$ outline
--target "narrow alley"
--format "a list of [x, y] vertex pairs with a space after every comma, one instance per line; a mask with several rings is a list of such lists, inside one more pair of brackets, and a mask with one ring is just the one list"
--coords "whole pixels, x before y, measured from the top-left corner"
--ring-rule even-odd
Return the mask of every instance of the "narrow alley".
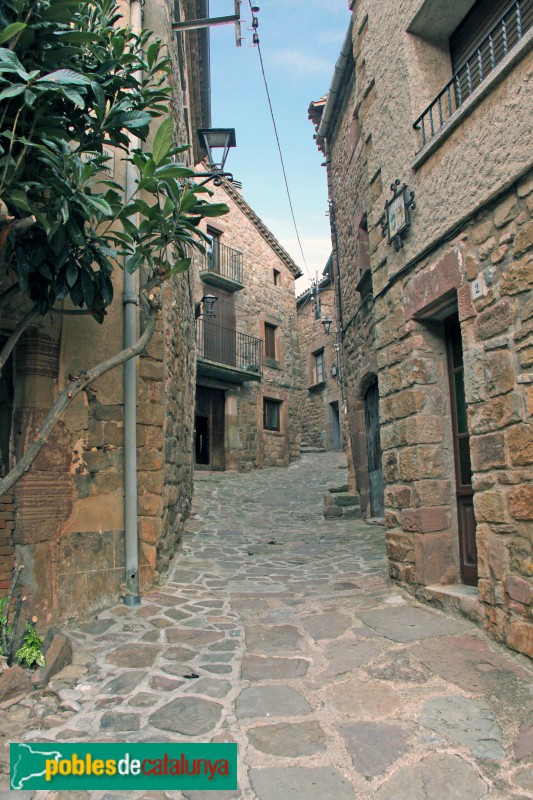
[[[53, 678], [46, 690], [11, 707], [1, 733], [16, 741], [236, 741], [239, 748], [239, 792], [144, 792], [145, 798], [241, 798], [245, 800], [364, 800], [466, 800], [533, 797], [531, 702], [531, 671], [526, 659], [499, 646], [469, 622], [424, 606], [390, 582], [387, 574], [383, 528], [352, 520], [324, 520], [321, 510], [325, 489], [346, 481], [345, 456], [339, 453], [309, 453], [288, 467], [244, 473], [204, 473], [196, 479], [194, 512], [168, 577], [136, 609], [118, 605], [85, 624], [66, 630], [74, 649], [74, 663]], [[121, 800], [121, 793], [81, 792], [20, 792], [19, 797], [102, 798]], [[0, 798], [7, 797], [7, 751], [2, 751]]]

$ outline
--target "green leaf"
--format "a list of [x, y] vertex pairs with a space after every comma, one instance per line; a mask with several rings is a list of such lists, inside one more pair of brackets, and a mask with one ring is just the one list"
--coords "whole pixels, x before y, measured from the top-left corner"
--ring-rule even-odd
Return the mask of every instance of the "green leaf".
[[199, 205], [196, 210], [198, 214], [200, 214], [204, 217], [215, 217], [223, 215], [229, 213], [230, 209], [227, 205], [223, 203], [217, 204], [211, 204]]
[[195, 176], [195, 172], [189, 168], [175, 164], [170, 164], [164, 166], [158, 167], [154, 173], [154, 177], [161, 179], [169, 178], [173, 179], [186, 178], [190, 178]]
[[172, 119], [169, 117], [161, 123], [154, 138], [152, 157], [157, 166], [169, 152], [173, 142], [173, 135], [174, 125]]
[[140, 111], [134, 111], [119, 115], [119, 120], [122, 125], [127, 128], [137, 128], [149, 125], [153, 118], [150, 114]]
[[185, 272], [189, 269], [192, 259], [189, 257], [178, 260], [174, 265], [166, 274], [166, 277], [170, 277], [176, 274]]
[[22, 93], [26, 90], [26, 84], [17, 84], [16, 85], [10, 86], [0, 92], [0, 101], [6, 98], [13, 97], [18, 95]]
[[53, 83], [61, 85], [89, 85], [92, 83], [91, 79], [72, 70], [68, 69], [59, 69], [45, 75], [40, 78], [36, 81], [37, 84], [44, 83]]
[[62, 87], [63, 94], [78, 108], [85, 108], [85, 101], [83, 97], [79, 93], [65, 87]]
[[31, 209], [28, 203], [27, 197], [26, 193], [21, 190], [13, 190], [9, 192], [8, 201], [18, 208], [24, 211], [31, 213]]
[[8, 41], [13, 38], [27, 27], [27, 24], [20, 22], [14, 22], [6, 27], [0, 34], [0, 45]]
[[107, 202], [102, 196], [94, 195], [84, 195], [84, 201], [91, 207], [107, 216], [112, 216], [112, 210], [110, 206]]

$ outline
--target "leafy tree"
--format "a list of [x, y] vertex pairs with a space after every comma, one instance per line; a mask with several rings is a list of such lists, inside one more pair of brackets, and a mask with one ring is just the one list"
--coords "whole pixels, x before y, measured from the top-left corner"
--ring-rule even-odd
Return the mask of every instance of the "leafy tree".
[[[0, 495], [16, 482], [36, 456], [69, 401], [100, 375], [143, 351], [151, 337], [159, 304], [155, 286], [191, 265], [191, 248], [202, 248], [199, 220], [228, 212], [227, 205], [208, 203], [202, 195], [208, 190], [193, 183], [194, 172], [176, 160], [188, 146], [174, 146], [172, 120], [167, 117], [159, 126], [152, 147], [129, 150], [131, 133], [145, 142], [153, 120], [167, 114], [171, 101], [168, 80], [171, 66], [162, 43], [147, 30], [138, 34], [124, 25], [115, 0], [3, 0], [0, 10], [0, 292], [0, 304], [17, 302], [16, 294], [31, 300], [31, 310], [23, 317], [0, 354], [0, 371], [25, 328], [39, 315], [51, 313], [91, 314], [100, 324], [113, 297], [112, 271], [125, 259], [129, 272], [145, 266], [149, 277], [142, 297], [149, 322], [138, 344], [77, 378], [59, 396], [34, 443], [9, 475], [0, 482]], [[105, 176], [109, 148], [133, 164], [140, 178], [131, 197], [125, 197], [123, 187]], [[74, 309], [63, 309], [64, 300], [69, 300]]]

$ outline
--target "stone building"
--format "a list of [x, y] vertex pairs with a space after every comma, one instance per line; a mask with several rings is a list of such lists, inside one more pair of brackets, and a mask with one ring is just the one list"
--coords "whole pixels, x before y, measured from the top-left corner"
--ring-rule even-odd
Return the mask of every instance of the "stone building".
[[[0, 597], [6, 592], [15, 558], [25, 565], [23, 580], [30, 607], [42, 622], [82, 615], [117, 600], [124, 589], [125, 574], [124, 465], [123, 431], [124, 413], [122, 374], [116, 369], [100, 379], [70, 405], [32, 467], [10, 495], [0, 498]], [[173, 278], [165, 284], [162, 310], [156, 332], [146, 352], [137, 361], [137, 465], [138, 497], [139, 573], [141, 591], [153, 584], [173, 553], [189, 509], [192, 492], [192, 448], [194, 419], [195, 335], [191, 276], [187, 273]], [[48, 409], [69, 378], [123, 349], [123, 304], [122, 269], [115, 270], [115, 299], [101, 327], [89, 317], [51, 316], [32, 325], [19, 341], [2, 379], [1, 455], [4, 471], [24, 452]], [[143, 4], [143, 24], [167, 43], [172, 62], [173, 106], [177, 142], [192, 142], [191, 165], [201, 159], [195, 128], [210, 125], [208, 46], [207, 29], [174, 34], [170, 26], [175, 17], [192, 19], [206, 16], [206, 0], [181, 0], [177, 3], [148, 1]], [[6, 337], [27, 309], [21, 303], [2, 310], [0, 333]], [[117, 154], [114, 160], [114, 179], [124, 185], [124, 163]], [[130, 4], [123, 2], [123, 13], [127, 20]]]
[[[533, 283], [533, 180], [531, 150], [532, 13], [530, 0], [455, 0], [444, 7], [436, 0], [408, 0], [403, 3], [356, 0], [351, 4], [352, 18], [327, 99], [313, 103], [309, 112], [317, 129], [317, 142], [326, 154], [330, 195], [333, 204], [332, 235], [342, 297], [341, 337], [355, 475], [359, 489], [378, 487], [385, 509], [390, 574], [433, 602], [458, 606], [511, 648], [533, 655], [533, 624], [531, 619], [533, 527], [532, 357]], [[375, 447], [367, 446], [377, 430]]]
[[[197, 469], [223, 470], [228, 469], [243, 471], [265, 466], [283, 466], [298, 458], [300, 453], [300, 403], [301, 381], [294, 281], [302, 272], [244, 199], [239, 187], [223, 179], [221, 185], [214, 188], [213, 201], [224, 202], [231, 208], [227, 215], [202, 224], [210, 240], [206, 257], [196, 257], [195, 274], [195, 295], [200, 316], [197, 320], [197, 378], [195, 424], [195, 461]], [[215, 319], [206, 316], [202, 298], [209, 295], [217, 297], [214, 307]]]
[[[332, 258], [330, 257], [318, 284], [297, 296], [297, 321], [303, 372], [304, 397], [302, 404], [301, 423], [302, 445], [329, 450], [341, 450], [344, 444], [343, 419], [343, 403], [341, 383], [342, 376], [340, 371], [339, 348], [334, 321], [337, 316], [335, 312], [336, 303], [335, 290], [332, 275]], [[322, 321], [330, 319], [333, 321], [328, 335]]]

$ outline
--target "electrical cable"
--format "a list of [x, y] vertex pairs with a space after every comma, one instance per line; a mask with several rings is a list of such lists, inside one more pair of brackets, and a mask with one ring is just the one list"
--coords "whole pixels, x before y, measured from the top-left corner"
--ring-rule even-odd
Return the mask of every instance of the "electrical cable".
[[[269, 89], [265, 71], [258, 35], [254, 33], [254, 43], [257, 47], [264, 84], [272, 121], [279, 154], [289, 205], [299, 247], [305, 268], [310, 279], [313, 280], [308, 266], [306, 260], [298, 228], [295, 215], [282, 151], [275, 118]], [[252, 6], [251, 0], [249, 0], [250, 9], [252, 14], [253, 24], [254, 29], [257, 29], [258, 25]]]

